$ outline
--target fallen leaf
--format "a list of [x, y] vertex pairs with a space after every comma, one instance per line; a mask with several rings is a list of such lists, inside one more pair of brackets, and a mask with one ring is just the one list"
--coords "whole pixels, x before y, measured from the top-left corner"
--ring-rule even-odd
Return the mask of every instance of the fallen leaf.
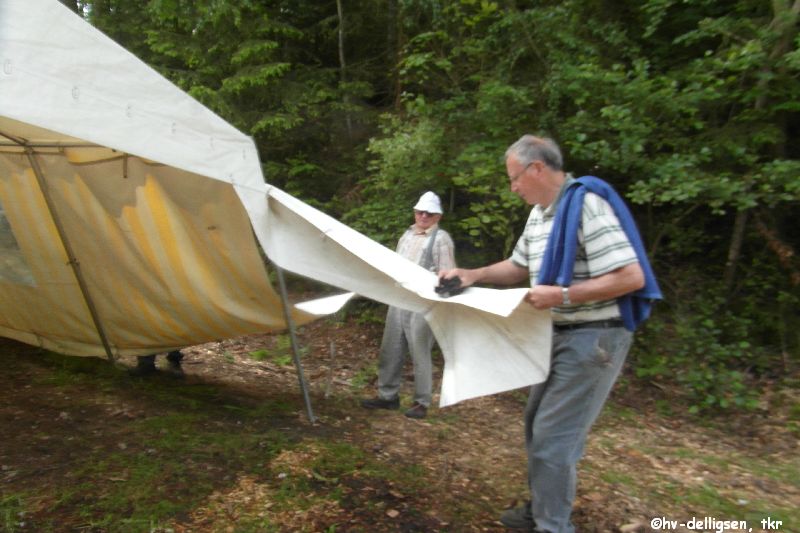
[[633, 533], [643, 531], [645, 530], [645, 523], [640, 520], [633, 521], [635, 522], [624, 525], [619, 528], [620, 533]]

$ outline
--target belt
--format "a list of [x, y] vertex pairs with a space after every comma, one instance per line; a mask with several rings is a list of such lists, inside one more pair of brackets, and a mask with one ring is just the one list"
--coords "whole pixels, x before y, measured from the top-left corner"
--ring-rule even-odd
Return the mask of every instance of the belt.
[[602, 328], [600, 329], [611, 328], [624, 327], [623, 321], [620, 319], [609, 319], [607, 320], [603, 320], [583, 322], [555, 324], [553, 325], [555, 332], [561, 332], [579, 329], [590, 328]]

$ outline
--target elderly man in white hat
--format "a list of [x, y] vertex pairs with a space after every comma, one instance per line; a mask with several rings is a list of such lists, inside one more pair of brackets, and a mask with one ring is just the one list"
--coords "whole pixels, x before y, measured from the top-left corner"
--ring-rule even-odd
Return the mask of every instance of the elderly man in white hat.
[[[403, 366], [406, 354], [410, 352], [414, 368], [414, 392], [413, 403], [404, 415], [410, 418], [424, 418], [431, 403], [432, 391], [432, 374], [431, 351], [434, 339], [431, 329], [421, 314], [390, 306], [387, 315], [379, 359], [378, 397], [362, 400], [362, 406], [369, 409], [399, 409], [399, 394]], [[398, 243], [396, 251], [404, 257], [434, 272], [455, 268], [454, 244], [449, 234], [438, 226], [442, 213], [441, 201], [435, 193], [429, 191], [424, 193], [414, 207], [415, 223], [405, 231]]]

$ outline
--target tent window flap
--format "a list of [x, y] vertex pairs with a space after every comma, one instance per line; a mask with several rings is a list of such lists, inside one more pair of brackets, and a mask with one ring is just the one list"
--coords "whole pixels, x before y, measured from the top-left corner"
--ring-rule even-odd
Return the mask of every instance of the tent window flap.
[[2, 203], [0, 203], [0, 279], [11, 283], [34, 286], [35, 284], [33, 276], [23, 256], [6, 215]]

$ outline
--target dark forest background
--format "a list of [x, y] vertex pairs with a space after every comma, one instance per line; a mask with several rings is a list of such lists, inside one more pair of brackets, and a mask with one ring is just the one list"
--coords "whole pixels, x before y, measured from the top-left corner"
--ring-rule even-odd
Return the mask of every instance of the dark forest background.
[[765, 408], [763, 391], [798, 386], [800, 362], [800, 105], [800, 0], [335, 0], [61, 0], [80, 15], [255, 140], [259, 147], [265, 179], [390, 247], [411, 220], [410, 206], [424, 190], [435, 190], [446, 202], [444, 225], [455, 238], [461, 266], [476, 266], [508, 256], [530, 210], [508, 190], [502, 157], [506, 147], [525, 132], [553, 136], [563, 149], [569, 172], [597, 175], [612, 183], [630, 201], [666, 297], [637, 337], [631, 364], [638, 379], [680, 392], [695, 412]]

